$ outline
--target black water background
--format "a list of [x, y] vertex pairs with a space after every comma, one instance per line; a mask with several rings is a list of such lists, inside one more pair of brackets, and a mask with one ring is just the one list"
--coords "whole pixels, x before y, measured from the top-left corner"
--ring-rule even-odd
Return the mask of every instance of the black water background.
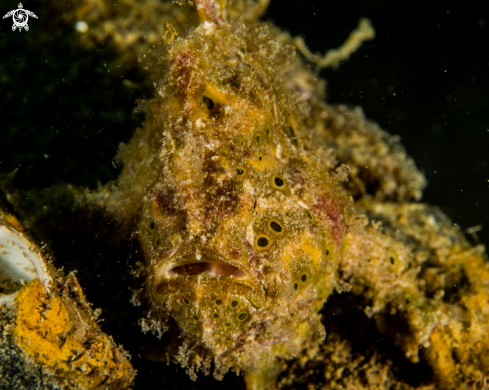
[[336, 71], [328, 70], [320, 74], [328, 80], [328, 101], [362, 106], [367, 116], [389, 132], [400, 136], [403, 144], [427, 178], [428, 186], [424, 193], [423, 201], [438, 206], [464, 229], [482, 224], [482, 229], [478, 234], [480, 241], [488, 246], [489, 240], [489, 11], [484, 0], [407, 2], [374, 0], [316, 1], [283, 0], [270, 3], [269, 15], [276, 24], [295, 35], [303, 35], [311, 51], [324, 53], [330, 48], [339, 47], [356, 25], [360, 17], [369, 17], [376, 31], [376, 38], [366, 44]]

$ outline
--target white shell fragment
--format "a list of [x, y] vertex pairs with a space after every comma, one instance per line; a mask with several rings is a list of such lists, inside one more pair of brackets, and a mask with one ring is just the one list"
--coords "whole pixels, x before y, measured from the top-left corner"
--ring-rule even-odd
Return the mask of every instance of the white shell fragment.
[[23, 234], [5, 225], [0, 222], [0, 305], [4, 305], [8, 306], [12, 305], [14, 298], [23, 285], [35, 279], [39, 279], [48, 290], [51, 282], [51, 278], [48, 273], [46, 265], [36, 246], [29, 241]]

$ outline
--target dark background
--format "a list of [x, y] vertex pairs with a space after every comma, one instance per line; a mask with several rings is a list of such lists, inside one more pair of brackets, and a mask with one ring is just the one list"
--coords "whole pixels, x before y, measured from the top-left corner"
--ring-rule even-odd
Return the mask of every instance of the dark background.
[[294, 0], [272, 1], [267, 17], [292, 34], [304, 37], [311, 51], [324, 53], [330, 48], [338, 48], [356, 26], [360, 17], [369, 17], [376, 31], [376, 39], [368, 42], [336, 71], [328, 70], [320, 73], [328, 82], [328, 102], [361, 105], [367, 116], [389, 132], [401, 136], [402, 142], [428, 180], [428, 186], [424, 192], [423, 201], [438, 206], [463, 228], [483, 225], [478, 237], [487, 247], [489, 242], [489, 16], [487, 1], [469, 1], [407, 2], [374, 0], [319, 1]]
[[[326, 70], [319, 74], [328, 81], [328, 102], [362, 106], [367, 116], [389, 132], [400, 136], [404, 145], [429, 180], [422, 201], [437, 205], [464, 229], [478, 225], [484, 225], [477, 237], [487, 246], [489, 242], [489, 52], [489, 14], [483, 1], [466, 1], [424, 2], [420, 7], [408, 2], [371, 0], [314, 1], [300, 0], [273, 0], [265, 18], [294, 35], [303, 35], [311, 51], [323, 52], [340, 46], [356, 26], [360, 17], [369, 17], [377, 33], [375, 40], [368, 42], [336, 71]], [[141, 73], [116, 62], [113, 53], [101, 47], [96, 51], [85, 51], [75, 44], [77, 37], [72, 26], [52, 29], [50, 14], [41, 1], [23, 2], [25, 8], [37, 13], [39, 19], [29, 19], [30, 31], [11, 32], [11, 19], [0, 19], [0, 175], [19, 167], [14, 185], [26, 189], [47, 187], [63, 182], [95, 188], [97, 184], [116, 179], [120, 169], [112, 163], [120, 141], [129, 141], [134, 130], [145, 118], [133, 114], [136, 100], [153, 94]], [[132, 353], [139, 372], [137, 384], [143, 389], [161, 385], [161, 365], [137, 359], [139, 344], [149, 343], [145, 340], [127, 341], [141, 334], [136, 321], [144, 314], [131, 312], [130, 294], [109, 278], [122, 273], [129, 278], [129, 268], [123, 265], [116, 269], [95, 261], [79, 269], [78, 275], [94, 307], [102, 307], [106, 323], [102, 326]], [[54, 250], [60, 264], [68, 261], [74, 248], [82, 248], [85, 242], [81, 239]], [[194, 386], [183, 370], [179, 369], [174, 388]], [[1, 0], [0, 15], [17, 7], [18, 2]], [[115, 302], [128, 307], [111, 311]], [[212, 386], [226, 388], [226, 384], [214, 382]]]

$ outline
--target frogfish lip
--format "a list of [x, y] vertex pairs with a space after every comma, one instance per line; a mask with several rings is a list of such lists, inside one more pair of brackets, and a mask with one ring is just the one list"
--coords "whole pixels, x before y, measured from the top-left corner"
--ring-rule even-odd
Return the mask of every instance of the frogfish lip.
[[265, 291], [262, 284], [246, 265], [235, 260], [231, 260], [218, 255], [213, 251], [203, 251], [199, 259], [195, 256], [195, 251], [191, 250], [183, 254], [176, 254], [163, 261], [156, 267], [153, 282], [153, 295], [156, 302], [163, 303], [169, 295], [185, 292], [189, 293], [206, 290], [210, 293], [216, 291], [243, 296], [258, 309], [262, 308], [265, 303]]
[[190, 276], [203, 274], [212, 277], [227, 277], [232, 276], [237, 278], [246, 277], [246, 273], [237, 267], [220, 261], [213, 261], [199, 260], [201, 261], [190, 263], [184, 263], [184, 264], [175, 266], [168, 271], [168, 275], [175, 275]]

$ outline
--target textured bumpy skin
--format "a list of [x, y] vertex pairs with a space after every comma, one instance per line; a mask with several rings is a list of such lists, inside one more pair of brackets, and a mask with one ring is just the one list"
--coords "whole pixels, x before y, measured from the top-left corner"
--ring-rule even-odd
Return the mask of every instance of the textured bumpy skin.
[[146, 124], [120, 154], [126, 166], [121, 179], [121, 188], [134, 188], [134, 180], [148, 180], [138, 228], [140, 240], [147, 262], [147, 292], [151, 298], [154, 318], [173, 316], [187, 339], [186, 345], [200, 345], [199, 351], [216, 364], [218, 377], [231, 367], [248, 372], [271, 366], [276, 356], [291, 358], [299, 353], [304, 343], [323, 340], [324, 334], [317, 313], [334, 287], [351, 203], [331, 168], [335, 162], [318, 154], [306, 132], [303, 115], [294, 109], [298, 97], [283, 85], [282, 76], [275, 69], [284, 68], [293, 57], [293, 48], [276, 46], [266, 26], [258, 25], [247, 27], [205, 21], [186, 39], [177, 39], [158, 50], [141, 54], [142, 63], [157, 77], [156, 86], [158, 94], [153, 100], [141, 104], [147, 114]]
[[[146, 262], [146, 293], [151, 303], [150, 327], [157, 328], [171, 316], [184, 336], [176, 359], [193, 374], [199, 368], [208, 373], [213, 363], [217, 379], [229, 369], [245, 371], [249, 388], [270, 387], [284, 360], [294, 357], [323, 340], [324, 330], [317, 313], [334, 289], [365, 296], [370, 303], [365, 313], [375, 318], [380, 331], [390, 334], [413, 362], [418, 361], [418, 348], [423, 347], [441, 386], [449, 387], [481, 378], [488, 370], [483, 360], [472, 357], [483, 355], [488, 343], [473, 338], [481, 331], [462, 327], [465, 322], [484, 326], [483, 296], [488, 292], [474, 281], [467, 288], [474, 291], [463, 296], [463, 302], [443, 302], [443, 292], [463, 276], [470, 258], [472, 267], [486, 270], [482, 250], [470, 249], [458, 232], [456, 241], [451, 242], [430, 210], [414, 205], [387, 205], [381, 201], [418, 199], [426, 182], [397, 141], [363, 117], [362, 111], [324, 105], [321, 89], [297, 57], [288, 37], [266, 25], [236, 15], [234, 3], [203, 1], [196, 3], [201, 23], [183, 39], [169, 25], [162, 45], [140, 54], [141, 65], [153, 75], [156, 97], [139, 105], [147, 116], [144, 127], [138, 130], [130, 144], [121, 149], [119, 157], [125, 164], [112, 204], [120, 214], [132, 215], [137, 204], [138, 234]], [[418, 242], [411, 237], [414, 226], [407, 224], [398, 227], [393, 234], [382, 228], [382, 220], [389, 221], [402, 210], [410, 218], [417, 206], [425, 221]], [[445, 242], [443, 257], [431, 257], [439, 240]], [[360, 199], [355, 212], [353, 198]]]
[[[104, 218], [113, 217], [124, 231], [132, 231], [144, 260], [134, 270], [145, 280], [134, 300], [148, 303], [148, 316], [141, 321], [144, 331], [151, 330], [158, 335], [169, 328], [180, 333], [163, 353], [187, 368], [193, 379], [199, 370], [221, 379], [228, 370], [244, 371], [248, 389], [275, 388], [412, 388], [398, 377], [390, 357], [376, 352], [360, 353], [337, 326], [328, 328], [330, 312], [327, 304], [344, 295], [351, 304], [337, 312], [347, 321], [368, 322], [402, 351], [402, 357], [429, 369], [428, 388], [453, 389], [483, 385], [489, 372], [489, 271], [483, 246], [471, 247], [460, 232], [439, 210], [419, 203], [426, 181], [397, 140], [366, 119], [360, 108], [332, 107], [324, 102], [324, 84], [301, 61], [294, 44], [311, 60], [316, 59], [302, 43], [270, 25], [258, 21], [268, 1], [215, 0], [181, 1], [188, 8], [148, 0], [137, 5], [127, 0], [121, 10], [113, 7], [109, 19], [104, 19], [100, 1], [81, 1], [68, 15], [90, 15], [92, 25], [84, 40], [106, 39], [130, 63], [135, 61], [135, 52], [145, 47], [138, 60], [154, 81], [155, 97], [138, 103], [147, 118], [128, 145], [122, 145], [116, 159], [124, 165], [118, 181], [94, 192], [70, 187], [53, 189], [47, 198], [28, 196], [26, 200], [9, 193], [8, 199], [34, 228], [46, 202], [70, 196], [72, 209], [104, 210]], [[137, 16], [147, 7], [166, 8], [171, 25], [148, 17], [144, 27]], [[146, 44], [130, 38], [152, 30], [164, 35], [158, 45], [151, 34]], [[360, 34], [352, 34], [346, 46], [352, 45]]]

